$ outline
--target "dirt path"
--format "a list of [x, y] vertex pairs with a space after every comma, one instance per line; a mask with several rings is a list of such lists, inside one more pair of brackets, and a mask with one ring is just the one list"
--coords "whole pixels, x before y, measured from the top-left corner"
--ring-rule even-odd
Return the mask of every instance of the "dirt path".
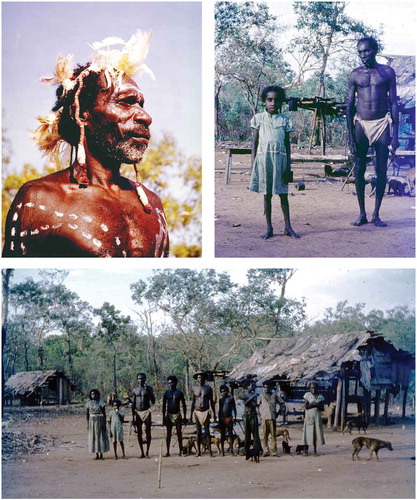
[[[249, 155], [234, 157], [231, 182], [226, 186], [224, 179], [224, 169], [227, 158], [226, 152], [219, 150], [216, 154], [216, 257], [415, 257], [415, 198], [388, 196], [384, 198], [381, 211], [381, 218], [388, 223], [388, 228], [378, 228], [371, 224], [358, 227], [353, 226], [349, 223], [357, 219], [358, 213], [354, 184], [348, 184], [341, 192], [341, 182], [337, 180], [328, 181], [324, 180], [324, 173], [322, 164], [293, 164], [295, 183], [290, 185], [290, 209], [293, 228], [302, 237], [298, 241], [283, 235], [283, 220], [278, 196], [274, 196], [272, 201], [274, 237], [267, 240], [259, 239], [265, 230], [265, 219], [263, 215], [263, 199], [262, 195], [248, 191], [250, 159]], [[366, 197], [366, 204], [369, 217], [372, 213], [374, 198]], [[306, 187], [304, 191], [296, 191], [294, 184], [299, 181], [304, 181]], [[369, 196], [371, 187], [367, 186], [366, 192]]]
[[[138, 447], [133, 436], [126, 447], [128, 460], [113, 461], [109, 452], [103, 461], [94, 461], [86, 448], [86, 423], [81, 413], [45, 419], [21, 419], [10, 425], [7, 430], [37, 433], [41, 438], [55, 436], [58, 445], [43, 453], [34, 455], [21, 455], [16, 460], [3, 462], [2, 473], [2, 498], [415, 498], [415, 461], [410, 458], [414, 456], [414, 427], [411, 423], [380, 428], [372, 426], [368, 430], [368, 435], [392, 441], [393, 451], [384, 450], [380, 452], [381, 461], [366, 461], [367, 452], [363, 449], [360, 461], [351, 461], [351, 440], [358, 434], [355, 430], [353, 436], [336, 432], [326, 431], [326, 445], [319, 449], [320, 457], [306, 457], [293, 454], [262, 458], [259, 464], [245, 461], [244, 457], [225, 457], [204, 455], [199, 459], [194, 456], [184, 457], [173, 456], [163, 460], [161, 489], [157, 488], [158, 460], [159, 448], [163, 432], [161, 428], [155, 428], [150, 459], [138, 459]], [[291, 423], [290, 428], [291, 444], [294, 450], [301, 436], [301, 423]]]

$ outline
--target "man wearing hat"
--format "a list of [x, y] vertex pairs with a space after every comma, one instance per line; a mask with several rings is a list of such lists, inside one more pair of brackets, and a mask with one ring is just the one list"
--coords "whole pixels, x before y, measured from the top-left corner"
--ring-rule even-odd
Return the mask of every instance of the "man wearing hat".
[[193, 418], [194, 413], [197, 431], [197, 446], [198, 450], [197, 457], [201, 456], [202, 429], [204, 426], [204, 433], [211, 457], [213, 456], [211, 448], [210, 429], [210, 425], [211, 415], [215, 421], [216, 419], [215, 407], [212, 388], [206, 384], [207, 375], [204, 371], [199, 371], [194, 374], [193, 378], [198, 381], [198, 385], [192, 387], [193, 395], [190, 418], [191, 422]]

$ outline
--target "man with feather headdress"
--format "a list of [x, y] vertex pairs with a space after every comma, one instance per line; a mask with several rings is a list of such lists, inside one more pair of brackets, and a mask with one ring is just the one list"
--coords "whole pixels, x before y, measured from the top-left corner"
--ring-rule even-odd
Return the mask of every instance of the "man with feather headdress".
[[[142, 62], [147, 54], [150, 35], [139, 31], [126, 43], [115, 36], [90, 45], [96, 53], [92, 63], [72, 69], [70, 55], [65, 58], [58, 57], [54, 78], [43, 78], [44, 82], [58, 84], [57, 101], [50, 116], [38, 118], [40, 125], [33, 135], [35, 141], [43, 152], [58, 163], [65, 147], [71, 150], [69, 167], [47, 176], [24, 184], [16, 195], [7, 217], [3, 257], [168, 257], [169, 241], [164, 211], [159, 196], [143, 186], [139, 177], [137, 165], [141, 160], [149, 142], [151, 118], [144, 109], [144, 97], [132, 76], [151, 70]], [[120, 168], [122, 163], [134, 165], [136, 174], [135, 183], [120, 175]], [[122, 50], [109, 49], [116, 44], [123, 44]]]

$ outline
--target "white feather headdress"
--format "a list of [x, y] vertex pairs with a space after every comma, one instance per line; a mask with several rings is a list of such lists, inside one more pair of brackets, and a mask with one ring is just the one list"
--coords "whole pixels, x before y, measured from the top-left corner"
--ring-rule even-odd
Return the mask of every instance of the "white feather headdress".
[[[149, 44], [152, 34], [138, 30], [126, 43], [123, 39], [116, 37], [108, 37], [99, 42], [95, 42], [89, 45], [95, 52], [92, 62], [88, 68], [75, 77], [72, 62], [73, 54], [63, 57], [58, 55], [54, 75], [51, 77], [40, 78], [42, 82], [54, 85], [62, 85], [63, 93], [61, 98], [76, 87], [88, 73], [93, 72], [99, 73], [104, 71], [108, 87], [116, 80], [120, 81], [124, 74], [130, 77], [148, 74], [154, 79], [154, 74], [144, 62], [148, 54]], [[59, 156], [62, 151], [65, 142], [58, 132], [58, 126], [61, 111], [57, 111], [37, 118], [40, 124], [36, 130], [31, 132], [33, 140], [43, 152], [43, 156], [49, 156], [52, 162], [59, 168]], [[115, 45], [122, 45], [121, 49], [109, 48]]]

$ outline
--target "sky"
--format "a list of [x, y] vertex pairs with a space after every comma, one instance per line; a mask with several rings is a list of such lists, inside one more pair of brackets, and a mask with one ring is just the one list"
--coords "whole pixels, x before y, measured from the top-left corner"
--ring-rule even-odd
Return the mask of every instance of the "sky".
[[[329, 266], [317, 266], [299, 268], [289, 282], [287, 288], [287, 297], [300, 300], [305, 297], [307, 305], [306, 313], [310, 322], [322, 318], [326, 308], [334, 308], [339, 301], [347, 300], [350, 305], [365, 302], [365, 313], [375, 308], [384, 311], [406, 304], [412, 310], [415, 306], [415, 271], [408, 269], [358, 269]], [[135, 316], [135, 305], [131, 299], [130, 284], [141, 279], [145, 281], [152, 276], [152, 270], [126, 269], [72, 269], [64, 282], [65, 285], [94, 307], [99, 307], [106, 301], [111, 303], [125, 315]], [[242, 284], [246, 282], [245, 276], [247, 268], [222, 265], [215, 266], [217, 271], [227, 271], [233, 281]], [[37, 270], [16, 270], [12, 282], [20, 282], [27, 277], [32, 277], [37, 281], [40, 275]]]
[[[394, 55], [415, 55], [416, 43], [415, 31], [416, 21], [416, 2], [412, 1], [401, 1], [381, 0], [377, 1], [351, 0], [347, 2], [345, 12], [347, 15], [362, 22], [377, 30], [382, 24], [384, 33], [382, 40], [384, 44], [384, 53]], [[283, 0], [278, 2], [268, 2], [271, 12], [277, 16], [277, 22], [281, 25], [294, 25], [296, 21], [296, 17], [291, 8], [293, 0]], [[288, 39], [288, 31], [284, 34]]]
[[37, 127], [36, 116], [49, 114], [55, 102], [55, 87], [43, 84], [38, 79], [53, 74], [57, 55], [74, 54], [73, 63], [87, 63], [93, 54], [88, 44], [99, 41], [109, 36], [118, 36], [126, 41], [139, 29], [153, 34], [146, 63], [155, 74], [156, 80], [146, 75], [136, 80], [145, 97], [145, 108], [152, 118], [151, 132], [156, 140], [161, 137], [163, 132], [168, 132], [176, 138], [180, 150], [187, 155], [201, 156], [201, 5], [196, 2], [2, 2], [2, 93], [3, 127], [11, 142], [13, 166], [20, 170], [26, 162], [40, 167], [45, 163], [27, 132]]

